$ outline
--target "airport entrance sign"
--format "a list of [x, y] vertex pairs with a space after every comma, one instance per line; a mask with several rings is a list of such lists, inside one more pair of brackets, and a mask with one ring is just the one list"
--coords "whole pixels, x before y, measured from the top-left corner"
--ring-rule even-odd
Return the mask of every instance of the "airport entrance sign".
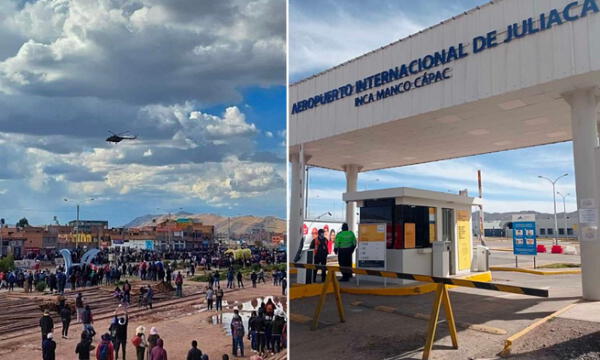
[[537, 243], [536, 232], [535, 215], [531, 214], [521, 214], [519, 215], [513, 215], [513, 251], [514, 255], [537, 255]]

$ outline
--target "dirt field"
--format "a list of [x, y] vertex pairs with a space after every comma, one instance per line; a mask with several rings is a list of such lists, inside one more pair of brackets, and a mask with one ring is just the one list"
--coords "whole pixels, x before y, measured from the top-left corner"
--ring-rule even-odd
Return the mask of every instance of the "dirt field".
[[[169, 300], [165, 299], [163, 303], [156, 302], [154, 311], [136, 310], [132, 309], [128, 330], [128, 338], [132, 339], [136, 326], [144, 325], [148, 332], [151, 327], [156, 327], [164, 341], [170, 359], [184, 359], [191, 345], [191, 340], [197, 340], [202, 351], [208, 354], [210, 359], [220, 359], [223, 354], [231, 354], [231, 337], [227, 334], [226, 329], [232, 309], [243, 306], [246, 311], [252, 308], [251, 300], [268, 296], [274, 296], [276, 301], [285, 302], [285, 298], [280, 296], [281, 288], [272, 286], [267, 280], [267, 284], [261, 284], [256, 289], [250, 288], [225, 291], [223, 315], [219, 317], [216, 311], [207, 311], [203, 295], [199, 293], [204, 290], [205, 284], [188, 282], [184, 288], [184, 293], [196, 295], [181, 299]], [[3, 334], [3, 340], [0, 349], [0, 359], [7, 360], [41, 359], [41, 339], [39, 327]], [[55, 328], [55, 340], [57, 344], [57, 360], [77, 359], [74, 351], [82, 330], [82, 325], [73, 320], [69, 332], [69, 339], [62, 339], [60, 335], [60, 327]], [[103, 302], [105, 308], [96, 310], [94, 327], [98, 333], [95, 344], [99, 341], [100, 335], [108, 330], [110, 315], [116, 306], [116, 300], [114, 305]], [[135, 359], [135, 350], [128, 340], [126, 358]], [[245, 340], [245, 359], [253, 355], [250, 349], [250, 342]], [[14, 322], [24, 321], [24, 316], [16, 312], [14, 316]], [[286, 351], [270, 358], [285, 358]], [[4, 293], [0, 295], [0, 300], [8, 295]], [[61, 323], [55, 320], [55, 326]], [[224, 323], [218, 323], [221, 318]], [[37, 313], [41, 317], [41, 310]]]

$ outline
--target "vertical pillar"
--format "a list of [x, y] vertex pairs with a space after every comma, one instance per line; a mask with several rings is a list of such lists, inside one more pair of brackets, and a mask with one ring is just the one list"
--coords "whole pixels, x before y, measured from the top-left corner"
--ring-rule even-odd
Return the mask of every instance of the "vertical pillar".
[[[358, 173], [361, 167], [357, 165], [353, 164], [344, 165], [344, 169], [346, 178], [346, 192], [355, 192], [357, 188]], [[357, 234], [358, 228], [356, 218], [356, 202], [350, 201], [346, 203], [346, 222], [350, 230]]]
[[596, 169], [597, 165], [598, 131], [597, 125], [598, 89], [593, 87], [586, 89], [579, 89], [563, 95], [564, 99], [571, 105], [571, 115], [575, 172], [577, 201], [579, 215], [596, 213], [595, 219], [589, 216], [585, 217], [579, 216], [577, 236], [580, 242], [580, 247], [582, 271], [582, 287], [584, 300], [600, 300], [600, 288], [597, 284], [600, 279], [600, 262], [596, 260], [600, 257], [600, 237], [598, 231], [598, 213], [600, 189]]
[[305, 163], [307, 159], [302, 148], [299, 153], [290, 154], [291, 169], [290, 180], [290, 203], [288, 217], [289, 226], [288, 239], [288, 251], [292, 262], [296, 261], [295, 259], [301, 250], [303, 233], [302, 229], [305, 216], [304, 217], [305, 196], [304, 191]]

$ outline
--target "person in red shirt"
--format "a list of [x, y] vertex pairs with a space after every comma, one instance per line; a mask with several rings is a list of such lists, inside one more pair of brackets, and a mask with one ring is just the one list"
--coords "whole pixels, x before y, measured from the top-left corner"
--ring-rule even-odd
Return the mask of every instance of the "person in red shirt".
[[114, 348], [112, 343], [110, 340], [110, 336], [107, 332], [106, 334], [102, 335], [102, 340], [101, 342], [98, 346], [96, 350], [96, 360], [114, 360]]

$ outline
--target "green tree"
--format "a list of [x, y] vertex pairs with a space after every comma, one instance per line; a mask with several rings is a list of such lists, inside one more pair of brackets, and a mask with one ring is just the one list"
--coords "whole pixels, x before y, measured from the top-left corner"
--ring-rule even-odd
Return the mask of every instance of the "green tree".
[[0, 272], [6, 272], [11, 271], [15, 267], [14, 263], [14, 259], [12, 255], [10, 255], [6, 257], [0, 259]]
[[27, 227], [31, 226], [30, 225], [27, 219], [24, 217], [17, 222], [16, 226], [22, 228]]

